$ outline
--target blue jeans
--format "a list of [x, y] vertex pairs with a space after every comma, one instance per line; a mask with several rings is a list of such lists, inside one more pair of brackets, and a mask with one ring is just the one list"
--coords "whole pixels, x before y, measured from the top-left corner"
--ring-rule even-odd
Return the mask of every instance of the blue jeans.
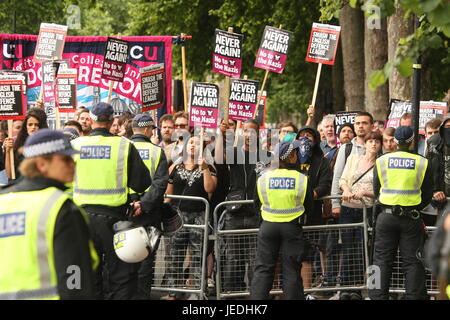
[[[364, 285], [364, 258], [363, 229], [362, 227], [358, 228], [345, 228], [341, 229], [343, 262], [341, 271], [342, 285], [347, 286]], [[363, 220], [363, 209], [353, 208], [342, 206], [341, 209], [339, 222], [340, 224], [361, 223]]]

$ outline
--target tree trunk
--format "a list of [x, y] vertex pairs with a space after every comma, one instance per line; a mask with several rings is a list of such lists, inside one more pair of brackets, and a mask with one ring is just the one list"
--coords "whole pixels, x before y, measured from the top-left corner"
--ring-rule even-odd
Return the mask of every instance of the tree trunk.
[[340, 14], [341, 35], [343, 59], [344, 81], [344, 92], [346, 109], [351, 110], [363, 110], [364, 108], [364, 50], [364, 20], [363, 13], [359, 7], [353, 9], [348, 4], [341, 9]]
[[366, 111], [371, 113], [375, 119], [382, 120], [386, 119], [389, 106], [389, 88], [387, 82], [385, 85], [378, 87], [375, 91], [371, 91], [368, 84], [371, 74], [376, 70], [383, 68], [388, 59], [387, 22], [385, 18], [381, 20], [379, 25], [380, 29], [370, 29], [371, 25], [366, 19], [364, 41], [365, 63], [365, 101]]
[[345, 110], [345, 105], [344, 88], [343, 83], [344, 85], [343, 65], [342, 56], [342, 51], [341, 46], [338, 46], [335, 63], [332, 67], [332, 77], [333, 99], [333, 108], [334, 112], [341, 111]]
[[420, 94], [421, 98], [421, 101], [426, 101], [431, 100], [432, 90], [431, 74], [432, 70], [430, 65], [431, 59], [432, 59], [430, 50], [426, 50], [421, 56], [421, 66], [422, 64], [421, 73], [421, 90]]
[[[400, 38], [406, 37], [414, 32], [414, 25], [413, 14], [409, 19], [405, 20], [403, 17], [405, 12], [397, 7], [397, 10], [395, 14], [388, 17], [388, 55], [389, 61], [394, 61], [396, 51]], [[412, 100], [412, 77], [406, 78], [402, 77], [398, 71], [394, 69], [389, 79], [389, 93], [391, 99]]]

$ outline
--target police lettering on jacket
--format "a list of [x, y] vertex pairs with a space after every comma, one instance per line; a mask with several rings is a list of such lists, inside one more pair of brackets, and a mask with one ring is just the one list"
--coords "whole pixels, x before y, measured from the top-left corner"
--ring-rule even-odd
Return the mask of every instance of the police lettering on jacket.
[[275, 177], [269, 179], [269, 189], [295, 189], [295, 179], [293, 178], [287, 178]]
[[0, 238], [3, 238], [12, 236], [25, 235], [25, 212], [18, 212], [16, 213], [12, 213], [4, 214], [0, 215]]
[[80, 158], [83, 159], [110, 159], [111, 157], [111, 146], [82, 146], [80, 151], [81, 153]]
[[415, 159], [407, 158], [401, 158], [391, 157], [393, 158], [389, 158], [388, 164], [388, 168], [393, 169], [415, 169]]
[[147, 149], [138, 149], [138, 151], [142, 160], [149, 160], [149, 150]]

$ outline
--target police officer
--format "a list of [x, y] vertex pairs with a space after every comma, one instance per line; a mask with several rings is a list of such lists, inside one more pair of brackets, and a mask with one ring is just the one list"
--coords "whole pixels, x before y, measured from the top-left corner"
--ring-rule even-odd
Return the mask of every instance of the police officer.
[[380, 288], [369, 289], [369, 298], [374, 299], [389, 299], [389, 288], [393, 264], [399, 247], [406, 280], [406, 299], [427, 299], [427, 294], [425, 282], [425, 271], [422, 261], [422, 255], [424, 239], [424, 224], [419, 211], [427, 206], [432, 196], [431, 177], [427, 159], [419, 155], [411, 153], [408, 150], [413, 140], [413, 130], [409, 127], [401, 126], [396, 131], [394, 137], [399, 151], [386, 154], [377, 159], [374, 171], [374, 194], [378, 199], [381, 210], [376, 220], [373, 265], [380, 268]]
[[[138, 194], [131, 190], [132, 201], [140, 201], [140, 205], [136, 204], [137, 209], [143, 207], [149, 214], [143, 214], [138, 216], [133, 219], [136, 224], [146, 226], [160, 226], [161, 220], [161, 209], [169, 177], [168, 172], [168, 166], [165, 154], [162, 148], [151, 143], [150, 138], [155, 127], [153, 120], [148, 114], [138, 114], [133, 118], [132, 125], [133, 135], [131, 139], [136, 148], [149, 171], [152, 179], [152, 184], [150, 188], [146, 190], [145, 194]], [[157, 246], [153, 251], [141, 264], [139, 271], [139, 291], [142, 298], [150, 299], [151, 288], [151, 284], [153, 280], [153, 270], [154, 260], [157, 248]]]
[[79, 209], [65, 192], [64, 184], [73, 181], [75, 165], [71, 155], [75, 153], [66, 135], [61, 132], [48, 129], [42, 129], [26, 139], [24, 146], [24, 159], [21, 163], [19, 169], [24, 178], [15, 184], [2, 189], [0, 195], [0, 300], [7, 299], [94, 299], [93, 281], [94, 277], [93, 268], [98, 265], [98, 256], [90, 239], [86, 214]]
[[[90, 114], [92, 121], [92, 130], [89, 136], [83, 136], [72, 141], [73, 145], [81, 151], [81, 155], [74, 157], [77, 165], [73, 189], [73, 197], [76, 204], [82, 206], [87, 212], [91, 221], [91, 230], [97, 251], [102, 255], [102, 269], [97, 273], [96, 282], [97, 291], [99, 298], [112, 299], [132, 299], [137, 298], [138, 272], [139, 263], [131, 264], [121, 261], [117, 256], [113, 247], [113, 226], [116, 222], [127, 219], [126, 214], [129, 202], [128, 195], [129, 187], [139, 193], [143, 192], [151, 185], [151, 179], [147, 168], [133, 144], [126, 138], [112, 135], [109, 131], [113, 121], [113, 107], [109, 104], [100, 102], [91, 109]], [[102, 271], [104, 280], [102, 281]]]
[[[288, 171], [288, 168], [294, 168], [297, 161], [297, 151], [300, 146], [299, 140], [292, 142], [281, 142], [277, 151], [279, 159], [279, 169], [266, 171], [257, 181], [257, 190], [261, 207], [262, 223], [259, 230], [258, 237], [256, 263], [251, 288], [251, 299], [268, 300], [274, 277], [276, 263], [280, 252], [282, 257], [283, 292], [286, 299], [295, 300], [304, 299], [302, 280], [300, 276], [300, 272], [304, 246], [304, 241], [302, 227], [304, 214], [309, 212], [312, 208], [312, 193], [306, 176], [294, 169]], [[260, 204], [257, 200], [256, 206]]]

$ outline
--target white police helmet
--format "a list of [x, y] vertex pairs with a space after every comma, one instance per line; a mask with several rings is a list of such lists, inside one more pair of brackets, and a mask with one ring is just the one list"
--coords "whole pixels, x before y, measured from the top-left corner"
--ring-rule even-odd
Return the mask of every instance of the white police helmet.
[[149, 245], [149, 237], [145, 228], [141, 226], [137, 227], [130, 222], [126, 221], [120, 221], [114, 225], [115, 235], [114, 233], [113, 242], [114, 248], [117, 255], [122, 261], [129, 263], [135, 263], [143, 261], [151, 252]]

